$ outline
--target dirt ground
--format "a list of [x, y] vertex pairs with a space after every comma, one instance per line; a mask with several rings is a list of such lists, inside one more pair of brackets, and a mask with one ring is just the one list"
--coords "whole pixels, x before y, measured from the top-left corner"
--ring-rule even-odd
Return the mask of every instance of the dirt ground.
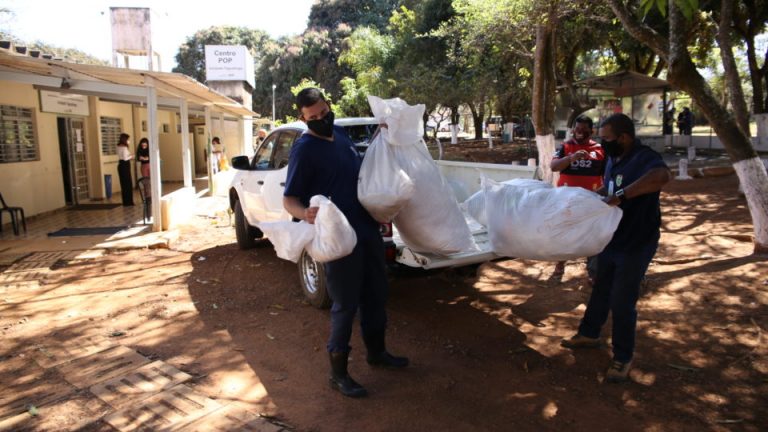
[[302, 297], [295, 264], [278, 259], [267, 242], [250, 251], [238, 250], [226, 219], [197, 218], [170, 250], [140, 250], [58, 262], [52, 269], [41, 269], [40, 286], [8, 285], [0, 289], [0, 417], [11, 415], [1, 407], [30, 393], [20, 409], [23, 414], [30, 400], [43, 408], [46, 397], [54, 402], [47, 415], [27, 416], [14, 429], [112, 431], [101, 418], [109, 409], [86, 390], [56, 400], [57, 388], [67, 385], [54, 373], [43, 373], [34, 362], [39, 345], [96, 336], [133, 349], [148, 358], [161, 360], [192, 375], [191, 387], [219, 401], [236, 401], [271, 420], [277, 419], [299, 431], [513, 430], [768, 431], [768, 359], [764, 333], [768, 326], [768, 266], [764, 258], [751, 256], [751, 227], [745, 200], [736, 193], [736, 179], [732, 176], [672, 182], [663, 195], [664, 228], [660, 248], [651, 266], [639, 308], [637, 351], [630, 383], [608, 384], [602, 378], [610, 356], [609, 345], [597, 350], [573, 352], [559, 347], [559, 340], [574, 333], [588, 297], [584, 262], [569, 262], [563, 281], [552, 280], [552, 263], [500, 260], [472, 268], [393, 277], [390, 282], [388, 345], [392, 352], [409, 356], [413, 365], [402, 372], [368, 368], [357, 328], [353, 337], [351, 374], [371, 392], [366, 400], [350, 400], [328, 389], [325, 344], [329, 323], [328, 311], [313, 309]]

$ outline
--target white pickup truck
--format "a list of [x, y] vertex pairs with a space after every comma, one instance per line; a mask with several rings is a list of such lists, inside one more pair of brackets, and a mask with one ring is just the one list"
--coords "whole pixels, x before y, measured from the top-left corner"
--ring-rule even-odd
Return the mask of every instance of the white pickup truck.
[[[229, 189], [230, 208], [234, 212], [237, 243], [241, 249], [253, 248], [264, 235], [257, 227], [261, 222], [291, 220], [291, 216], [284, 210], [282, 202], [291, 147], [298, 137], [306, 131], [306, 126], [299, 122], [278, 127], [265, 139], [252, 158], [238, 156], [232, 159], [232, 166], [236, 171]], [[467, 216], [466, 218], [478, 247], [477, 251], [445, 256], [414, 252], [402, 242], [391, 224], [383, 224], [381, 230], [385, 245], [386, 258], [390, 264], [427, 269], [462, 266], [484, 262], [498, 257], [491, 250], [485, 228]], [[443, 175], [451, 186], [458, 202], [462, 202], [480, 188], [480, 179], [482, 175], [497, 181], [503, 181], [515, 178], [534, 178], [537, 168], [528, 166], [446, 161], [436, 161]], [[298, 263], [301, 286], [306, 297], [315, 306], [321, 308], [329, 307], [331, 302], [326, 291], [323, 266], [315, 262], [308, 254], [304, 253]], [[344, 127], [363, 155], [368, 142], [378, 126], [375, 118], [344, 118], [336, 120], [335, 124]]]

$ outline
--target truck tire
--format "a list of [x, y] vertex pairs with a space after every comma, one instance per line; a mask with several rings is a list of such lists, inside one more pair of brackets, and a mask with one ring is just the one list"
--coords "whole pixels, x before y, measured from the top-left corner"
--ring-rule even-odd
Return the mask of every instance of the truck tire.
[[253, 248], [256, 246], [256, 239], [263, 237], [263, 233], [257, 228], [249, 225], [245, 217], [239, 199], [235, 203], [234, 211], [235, 215], [235, 230], [237, 243], [240, 249], [245, 250]]
[[324, 267], [321, 263], [317, 263], [306, 251], [303, 251], [298, 263], [299, 277], [303, 293], [309, 302], [318, 309], [326, 309], [330, 307], [332, 302], [328, 294], [327, 289]]

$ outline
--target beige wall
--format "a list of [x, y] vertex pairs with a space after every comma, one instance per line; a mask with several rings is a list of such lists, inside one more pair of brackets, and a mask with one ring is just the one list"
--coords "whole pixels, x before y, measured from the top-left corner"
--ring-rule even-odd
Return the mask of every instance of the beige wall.
[[[133, 132], [133, 113], [131, 104], [101, 101], [98, 102], [96, 111], [95, 121], [98, 126], [98, 144], [97, 151], [100, 156], [101, 168], [101, 174], [98, 180], [101, 187], [94, 187], [93, 191], [101, 191], [100, 195], [93, 197], [98, 198], [105, 197], [103, 176], [108, 174], [112, 176], [112, 191], [113, 195], [119, 194], [121, 190], [117, 169], [118, 159], [117, 155], [105, 155], [101, 153], [101, 144], [100, 117], [106, 117], [121, 118], [123, 132], [127, 133], [131, 135], [129, 149], [135, 156], [135, 150], [138, 139]], [[135, 183], [136, 179], [136, 170], [132, 170], [132, 182]]]
[[35, 128], [39, 151], [40, 160], [36, 161], [0, 164], [0, 191], [8, 205], [23, 207], [27, 216], [57, 209], [65, 205], [65, 200], [59, 149], [56, 114], [41, 113], [39, 109], [38, 92], [30, 85], [0, 81], [0, 104], [31, 108], [35, 110]]
[[[30, 216], [62, 208], [66, 206], [59, 149], [57, 118], [61, 115], [40, 112], [38, 91], [31, 85], [5, 81], [0, 81], [0, 104], [34, 109], [36, 138], [39, 146], [39, 161], [0, 164], [0, 191], [8, 204], [24, 208], [26, 215]], [[95, 97], [89, 97], [90, 116], [86, 118], [84, 136], [87, 152], [90, 199], [101, 199], [105, 198], [104, 174], [112, 175], [112, 195], [120, 194], [116, 155], [102, 155], [100, 121], [101, 116], [121, 118], [123, 131], [131, 135], [130, 151], [135, 155], [135, 146], [141, 138], [147, 136], [147, 132], [142, 131], [141, 122], [146, 121], [147, 109], [126, 103], [101, 101]], [[183, 167], [181, 147], [181, 135], [177, 130], [178, 116], [175, 111], [158, 110], [158, 126], [160, 133], [161, 174], [164, 181], [183, 181]], [[213, 112], [212, 136], [221, 136], [228, 160], [242, 153], [242, 135], [237, 120], [221, 120], [219, 113]], [[200, 164], [207, 137], [194, 135], [198, 127], [193, 125], [190, 144], [194, 145], [193, 170], [205, 172], [205, 164]], [[132, 178], [135, 183], [138, 170], [134, 169]], [[163, 132], [163, 124], [168, 124], [168, 132]]]

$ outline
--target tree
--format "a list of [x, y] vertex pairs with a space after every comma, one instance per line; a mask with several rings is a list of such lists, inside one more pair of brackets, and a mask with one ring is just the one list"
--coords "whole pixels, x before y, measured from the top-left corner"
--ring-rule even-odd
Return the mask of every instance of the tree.
[[[718, 137], [723, 144], [742, 184], [753, 221], [755, 237], [755, 252], [764, 253], [768, 252], [768, 173], [752, 145], [750, 139], [738, 124], [735, 118], [715, 96], [706, 80], [699, 72], [689, 50], [691, 22], [698, 19], [698, 13], [693, 0], [670, 0], [666, 8], [669, 17], [668, 37], [664, 37], [640, 21], [632, 10], [621, 0], [609, 0], [610, 7], [631, 35], [649, 47], [669, 65], [667, 79], [673, 86], [688, 93], [707, 118]], [[726, 47], [720, 46], [721, 50], [729, 48], [726, 43]]]
[[[50, 54], [55, 57], [62, 58], [68, 61], [84, 64], [99, 65], [109, 65], [108, 61], [100, 59], [77, 49], [71, 48], [65, 48], [52, 45], [40, 41], [30, 42], [24, 41], [10, 34], [0, 32], [0, 39], [12, 41], [16, 46], [25, 46], [30, 50], [37, 50], [45, 54]], [[4, 12], [0, 8], [0, 13]]]

